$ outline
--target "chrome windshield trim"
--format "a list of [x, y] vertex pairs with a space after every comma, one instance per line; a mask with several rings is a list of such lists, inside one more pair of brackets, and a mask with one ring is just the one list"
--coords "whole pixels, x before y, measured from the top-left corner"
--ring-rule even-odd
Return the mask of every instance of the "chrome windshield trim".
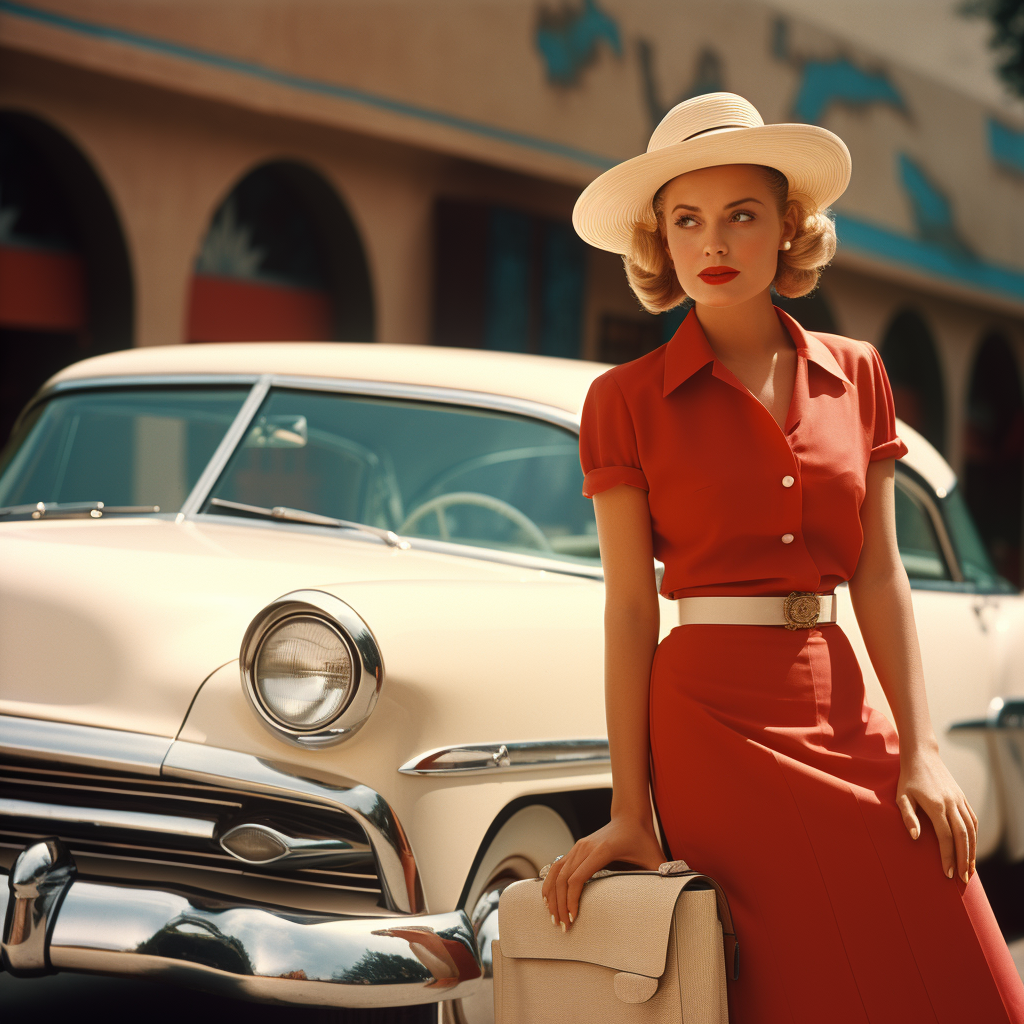
[[388, 908], [403, 913], [417, 913], [425, 909], [419, 873], [410, 843], [393, 810], [380, 794], [368, 787], [337, 777], [327, 781], [299, 775], [299, 769], [238, 752], [179, 740], [172, 744], [164, 761], [163, 774], [237, 790], [300, 800], [346, 813], [360, 824], [368, 839], [376, 862], [383, 897]]
[[935, 501], [935, 495], [933, 491], [916, 480], [907, 471], [899, 470], [896, 474], [896, 486], [901, 486], [923, 505], [934, 530], [953, 582], [963, 582], [964, 578], [953, 544], [946, 528], [945, 522]]
[[602, 766], [610, 764], [608, 740], [601, 738], [510, 742], [493, 742], [462, 744], [436, 748], [417, 755], [399, 768], [399, 772], [412, 775], [443, 775], [490, 774], [495, 772]]
[[53, 824], [87, 825], [123, 831], [168, 834], [193, 839], [214, 840], [215, 822], [206, 820], [171, 815], [97, 807], [62, 805], [0, 797], [0, 821], [10, 818], [26, 819]]
[[370, 397], [392, 398], [469, 406], [494, 411], [526, 416], [559, 426], [578, 435], [579, 429], [579, 416], [553, 406], [528, 400], [487, 392], [481, 392], [438, 386], [343, 378], [325, 378], [305, 376], [271, 375], [272, 386], [306, 390], [335, 391]]
[[116, 770], [125, 770], [158, 777], [161, 764], [172, 742], [172, 738], [83, 725], [0, 715], [0, 754], [36, 761], [50, 761]]
[[197, 512], [216, 483], [236, 448], [241, 441], [270, 389], [270, 375], [264, 375], [257, 380], [194, 486], [180, 509], [180, 513], [187, 516]]

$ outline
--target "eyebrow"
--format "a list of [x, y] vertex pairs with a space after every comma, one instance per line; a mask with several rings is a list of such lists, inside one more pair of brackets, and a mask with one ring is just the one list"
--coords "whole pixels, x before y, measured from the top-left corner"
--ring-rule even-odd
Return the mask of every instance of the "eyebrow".
[[[724, 208], [727, 209], [746, 203], [754, 202], [760, 205], [764, 205], [761, 201], [753, 197], [747, 197], [727, 204]], [[691, 206], [683, 204], [678, 204], [670, 211], [673, 213], [678, 209], [682, 209], [694, 212], [700, 212], [700, 208], [695, 206]]]

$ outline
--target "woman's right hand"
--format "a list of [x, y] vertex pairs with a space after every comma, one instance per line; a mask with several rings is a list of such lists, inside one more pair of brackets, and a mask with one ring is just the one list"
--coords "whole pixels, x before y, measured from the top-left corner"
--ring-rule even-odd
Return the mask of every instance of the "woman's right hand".
[[624, 861], [645, 869], [656, 869], [666, 860], [654, 830], [653, 819], [646, 821], [614, 816], [610, 822], [595, 832], [578, 840], [568, 853], [553, 862], [543, 883], [542, 893], [551, 915], [553, 925], [560, 924], [563, 932], [571, 926], [578, 913], [580, 896], [585, 882], [597, 871], [614, 861]]

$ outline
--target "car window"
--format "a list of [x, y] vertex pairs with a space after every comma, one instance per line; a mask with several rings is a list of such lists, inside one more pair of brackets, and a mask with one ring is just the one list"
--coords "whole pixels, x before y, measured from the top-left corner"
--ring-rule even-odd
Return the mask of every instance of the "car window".
[[895, 511], [897, 538], [901, 559], [910, 579], [935, 580], [950, 580], [951, 576], [929, 513], [921, 498], [915, 494], [897, 477], [895, 492]]
[[980, 537], [959, 487], [953, 486], [942, 503], [942, 509], [949, 534], [957, 554], [963, 575], [966, 580], [985, 590], [1014, 591], [1013, 585], [997, 573], [989, 555]]
[[177, 511], [201, 474], [248, 394], [248, 387], [202, 388], [149, 387], [71, 392], [56, 396], [32, 412], [0, 457], [0, 507], [48, 502], [80, 502], [101, 501], [108, 505], [159, 506], [162, 511]]
[[[281, 388], [271, 391], [209, 499], [266, 508], [282, 506], [395, 531], [400, 534], [593, 564], [599, 563], [596, 527], [591, 502], [584, 498], [576, 435], [568, 429], [526, 417], [463, 406]], [[218, 513], [232, 510], [208, 501], [204, 511]]]

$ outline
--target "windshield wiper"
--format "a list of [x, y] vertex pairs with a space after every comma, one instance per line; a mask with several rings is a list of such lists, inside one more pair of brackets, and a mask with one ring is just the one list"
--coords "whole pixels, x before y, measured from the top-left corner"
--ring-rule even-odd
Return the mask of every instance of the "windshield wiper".
[[405, 550], [411, 545], [392, 531], [354, 522], [321, 515], [303, 510], [280, 506], [271, 508], [251, 505], [217, 498], [211, 498], [209, 504], [224, 509], [241, 512], [251, 515], [289, 522], [348, 529], [371, 534], [378, 537], [390, 546]]
[[90, 502], [43, 502], [0, 508], [0, 516], [13, 515], [25, 515], [33, 519], [74, 518], [87, 518], [98, 519], [108, 515], [130, 515], [160, 513], [160, 505], [132, 506], [117, 506], [107, 505], [101, 501]]

